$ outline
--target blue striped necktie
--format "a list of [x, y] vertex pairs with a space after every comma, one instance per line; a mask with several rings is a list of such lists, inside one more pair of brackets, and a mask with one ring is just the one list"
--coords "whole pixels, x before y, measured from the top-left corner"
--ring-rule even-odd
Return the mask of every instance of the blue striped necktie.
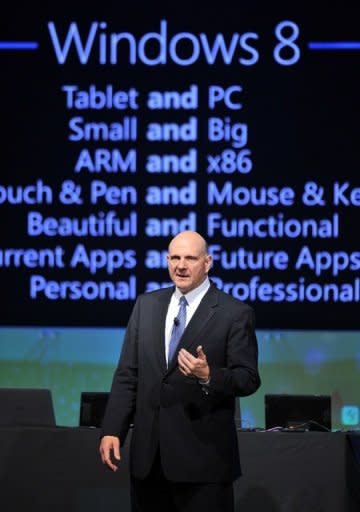
[[186, 307], [188, 304], [185, 296], [181, 296], [179, 303], [179, 310], [174, 322], [169, 345], [168, 360], [169, 365], [174, 356], [181, 337], [185, 328], [186, 324]]

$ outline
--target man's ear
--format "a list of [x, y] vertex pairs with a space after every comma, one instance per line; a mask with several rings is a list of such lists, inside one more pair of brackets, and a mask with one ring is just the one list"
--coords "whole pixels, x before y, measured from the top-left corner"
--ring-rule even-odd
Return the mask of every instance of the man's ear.
[[211, 269], [213, 264], [213, 260], [211, 255], [207, 255], [206, 258], [206, 262], [207, 272]]

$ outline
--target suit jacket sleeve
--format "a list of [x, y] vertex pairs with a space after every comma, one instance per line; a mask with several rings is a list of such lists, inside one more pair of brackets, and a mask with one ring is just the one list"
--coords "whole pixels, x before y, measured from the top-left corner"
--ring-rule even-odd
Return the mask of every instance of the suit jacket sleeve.
[[119, 437], [122, 446], [124, 444], [127, 434], [133, 419], [135, 408], [138, 377], [138, 352], [137, 348], [138, 342], [138, 327], [139, 305], [139, 298], [135, 304], [126, 331], [122, 350], [118, 365], [114, 374], [108, 403], [102, 424], [102, 435], [111, 435]]
[[210, 368], [211, 374], [211, 379], [209, 391], [217, 395], [221, 395], [225, 398], [231, 396], [248, 396], [255, 392], [260, 386], [260, 379], [258, 369], [258, 348], [255, 330], [255, 318], [252, 308], [246, 306], [237, 319], [232, 322], [227, 339], [226, 355], [227, 363], [225, 367], [214, 367]]

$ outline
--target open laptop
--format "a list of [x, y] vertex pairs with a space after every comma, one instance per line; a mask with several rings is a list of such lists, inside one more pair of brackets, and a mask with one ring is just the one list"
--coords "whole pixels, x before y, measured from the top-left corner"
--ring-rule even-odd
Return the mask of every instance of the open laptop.
[[109, 392], [89, 392], [82, 392], [80, 399], [80, 407], [79, 426], [93, 427], [97, 428], [101, 426], [102, 421], [105, 411], [109, 395]]
[[328, 395], [301, 395], [279, 394], [266, 394], [264, 398], [265, 402], [265, 425], [267, 430], [278, 427], [285, 430], [306, 430], [331, 431], [331, 397]]
[[0, 426], [32, 426], [49, 427], [56, 426], [56, 423], [51, 392], [49, 389], [37, 388], [0, 388]]

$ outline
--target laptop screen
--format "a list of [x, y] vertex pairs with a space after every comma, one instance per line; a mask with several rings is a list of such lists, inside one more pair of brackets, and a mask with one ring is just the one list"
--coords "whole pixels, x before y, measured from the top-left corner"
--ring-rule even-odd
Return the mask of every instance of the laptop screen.
[[80, 409], [79, 426], [96, 427], [101, 427], [102, 420], [104, 415], [109, 395], [109, 392], [81, 392]]
[[301, 395], [279, 394], [265, 394], [265, 423], [266, 429], [281, 428], [287, 429], [331, 431], [331, 397], [327, 395]]
[[0, 388], [0, 426], [56, 426], [52, 397], [50, 389], [30, 388]]

